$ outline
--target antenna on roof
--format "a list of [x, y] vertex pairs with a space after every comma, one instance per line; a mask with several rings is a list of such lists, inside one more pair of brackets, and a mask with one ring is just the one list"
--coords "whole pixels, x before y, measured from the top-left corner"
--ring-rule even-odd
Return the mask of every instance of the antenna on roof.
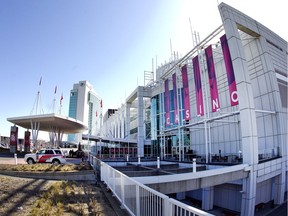
[[172, 46], [172, 41], [170, 37], [170, 45], [171, 57], [173, 61], [173, 52], [172, 49], [173, 51]]
[[192, 27], [191, 22], [191, 20], [189, 16], [189, 21], [191, 33], [192, 41], [193, 47], [197, 46], [196, 45], [196, 41], [194, 40]]

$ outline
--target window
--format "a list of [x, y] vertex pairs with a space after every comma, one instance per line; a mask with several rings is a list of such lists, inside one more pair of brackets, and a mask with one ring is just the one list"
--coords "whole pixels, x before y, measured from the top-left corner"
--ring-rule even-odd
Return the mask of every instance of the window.
[[47, 150], [46, 149], [45, 154], [54, 154], [53, 150]]
[[55, 153], [58, 154], [62, 154], [61, 150], [55, 150]]

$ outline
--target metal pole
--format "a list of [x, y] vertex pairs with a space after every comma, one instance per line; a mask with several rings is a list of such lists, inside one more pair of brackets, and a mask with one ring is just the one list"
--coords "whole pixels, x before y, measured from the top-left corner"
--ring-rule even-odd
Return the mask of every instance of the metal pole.
[[[162, 94], [161, 95], [161, 100], [160, 100], [162, 104], [163, 105], [159, 107], [161, 107], [160, 124], [161, 130], [163, 132], [164, 138], [163, 142], [159, 145], [161, 145], [161, 148], [162, 148], [162, 143], [165, 146], [165, 134], [164, 129], [163, 131], [165, 124], [165, 120], [164, 122], [165, 117], [164, 114], [165, 116], [164, 109], [165, 111], [164, 106], [164, 81], [162, 80], [163, 85], [161, 85], [163, 90]], [[165, 154], [165, 148], [164, 149], [164, 156]], [[162, 153], [162, 149], [161, 149], [161, 155]]]
[[[184, 121], [183, 115], [181, 115], [183, 110], [182, 103], [182, 92], [178, 90], [178, 84], [177, 73], [176, 75], [177, 91], [177, 95], [178, 111], [178, 128], [179, 144], [179, 161], [181, 161], [182, 142], [181, 127], [182, 129], [183, 123], [183, 119]], [[184, 156], [184, 154], [182, 155]], [[184, 159], [184, 157], [182, 158]]]
[[166, 137], [165, 136], [165, 132], [164, 134], [164, 158], [166, 158], [166, 146], [165, 141]]
[[182, 145], [181, 140], [180, 127], [178, 127], [178, 137], [179, 141], [178, 145], [179, 151], [178, 158], [179, 156], [179, 162], [181, 162], [181, 152], [182, 148], [181, 150]]
[[161, 125], [160, 134], [160, 141], [161, 139], [160, 143], [161, 151], [160, 156], [161, 154], [161, 160], [163, 160], [163, 148], [162, 150], [163, 142], [163, 128]]
[[[206, 69], [206, 67], [203, 56], [202, 59], [202, 66], [204, 69], [203, 71], [202, 69], [203, 79], [205, 81], [201, 83], [204, 83], [204, 90], [205, 96], [203, 97], [205, 101], [204, 102], [205, 106], [204, 117], [205, 119], [209, 119], [210, 117], [209, 113], [208, 96], [208, 92], [207, 88], [206, 81], [209, 82], [207, 76]], [[206, 155], [206, 162], [207, 164], [210, 160], [209, 156], [210, 156], [212, 150], [210, 149], [212, 148], [211, 143], [210, 123], [209, 121], [208, 124], [205, 120], [204, 124], [205, 128], [205, 137]]]

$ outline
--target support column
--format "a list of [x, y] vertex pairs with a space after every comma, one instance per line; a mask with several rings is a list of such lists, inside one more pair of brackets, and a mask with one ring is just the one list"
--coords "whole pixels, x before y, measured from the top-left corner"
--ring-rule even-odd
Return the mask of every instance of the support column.
[[285, 186], [285, 168], [285, 163], [282, 163], [282, 170], [281, 174], [275, 177], [275, 191], [273, 195], [274, 203], [275, 204], [280, 205], [284, 202]]
[[124, 131], [125, 135], [125, 139], [128, 139], [129, 141], [130, 137], [130, 113], [131, 103], [126, 103], [126, 109], [125, 116], [126, 114], [125, 120], [126, 118], [125, 125], [125, 133]]
[[202, 209], [203, 209], [207, 211], [213, 209], [214, 199], [214, 187], [207, 187], [209, 188], [204, 188], [202, 191]]
[[249, 177], [245, 179], [243, 179], [242, 191], [243, 191], [242, 195], [241, 212], [241, 216], [252, 215], [254, 215], [255, 207], [256, 189], [256, 181], [257, 175], [256, 171], [251, 170]]
[[34, 148], [37, 150], [38, 149], [37, 142], [40, 125], [40, 122], [33, 122], [31, 119], [31, 125], [32, 135], [32, 139], [34, 146]]
[[226, 11], [230, 9], [225, 6], [219, 6], [220, 15], [222, 19], [229, 48], [234, 71], [235, 78], [237, 85], [237, 92], [233, 95], [235, 96], [234, 101], [237, 98], [239, 102], [240, 120], [243, 159], [243, 163], [250, 164], [251, 168], [249, 177], [243, 180], [243, 189], [241, 209], [241, 215], [254, 215], [254, 209], [256, 197], [256, 176], [258, 160], [258, 142], [257, 125], [254, 100], [251, 81], [249, 73], [244, 51], [242, 47], [242, 43], [235, 20], [232, 19], [235, 17], [228, 17]]
[[287, 184], [286, 179], [286, 164], [288, 164], [287, 159], [288, 152], [287, 143], [287, 114], [282, 107], [282, 105], [278, 86], [278, 82], [275, 76], [275, 71], [274, 66], [269, 53], [269, 48], [266, 40], [264, 37], [260, 37], [259, 42], [261, 46], [263, 52], [262, 57], [266, 64], [266, 71], [264, 71], [269, 77], [271, 84], [273, 94], [273, 98], [275, 102], [276, 120], [278, 126], [277, 131], [278, 129], [278, 140], [279, 146], [273, 146], [279, 149], [277, 153], [281, 158], [281, 170], [282, 170], [280, 175], [275, 177], [275, 191], [273, 199], [275, 204], [281, 204], [284, 202], [285, 186]]
[[50, 128], [49, 135], [49, 136], [51, 147], [55, 147], [55, 131], [54, 133], [53, 128]]
[[184, 192], [180, 192], [176, 193], [176, 199], [179, 200], [184, 200], [186, 197], [186, 193]]
[[144, 127], [144, 117], [143, 110], [144, 112], [143, 94], [143, 87], [138, 86], [137, 95], [138, 100], [137, 102], [138, 114], [137, 112], [138, 118], [138, 143], [137, 148], [138, 156], [144, 156], [144, 132], [145, 134]]
[[55, 147], [59, 147], [60, 145], [61, 140], [62, 142], [63, 135], [63, 131], [59, 130], [61, 129], [55, 128], [54, 127], [54, 132], [56, 136], [56, 140], [57, 146]]

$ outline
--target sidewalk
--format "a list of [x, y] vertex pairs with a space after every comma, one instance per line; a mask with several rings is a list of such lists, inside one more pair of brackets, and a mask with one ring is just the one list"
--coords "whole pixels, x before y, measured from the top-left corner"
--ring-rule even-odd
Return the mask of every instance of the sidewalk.
[[23, 158], [17, 158], [15, 162], [15, 158], [1, 157], [0, 158], [0, 164], [25, 164], [25, 162]]

